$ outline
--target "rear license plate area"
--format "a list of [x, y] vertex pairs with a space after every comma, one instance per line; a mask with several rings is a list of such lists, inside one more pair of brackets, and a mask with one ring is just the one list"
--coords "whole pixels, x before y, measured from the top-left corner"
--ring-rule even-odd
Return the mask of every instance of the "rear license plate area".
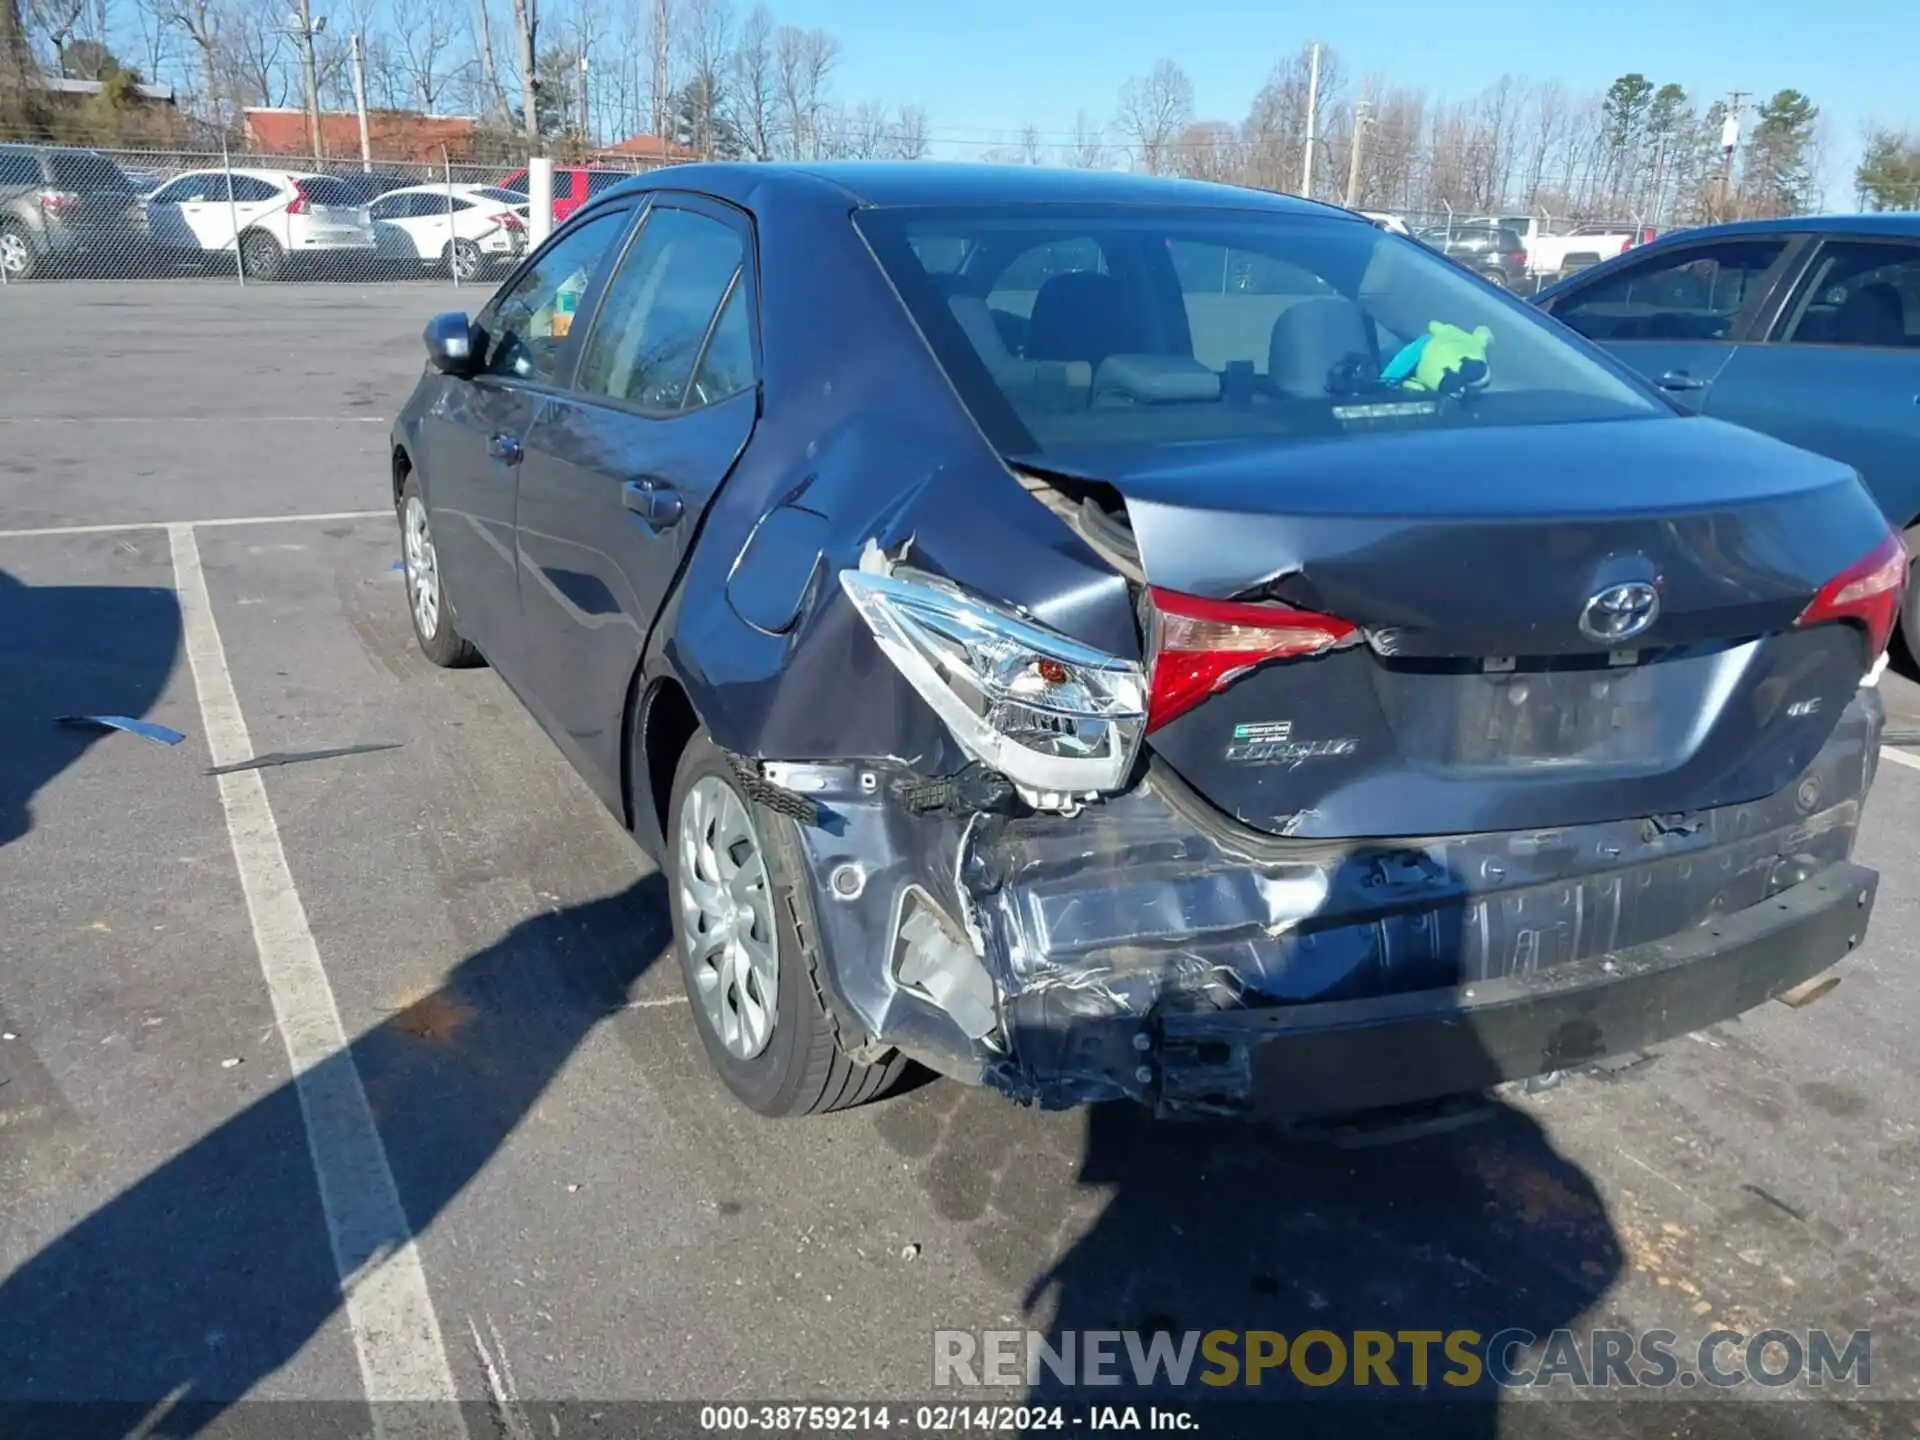
[[1663, 730], [1655, 700], [1655, 669], [1644, 664], [1608, 665], [1603, 658], [1598, 663], [1556, 666], [1500, 661], [1448, 669], [1397, 669], [1382, 676], [1381, 695], [1402, 754], [1411, 759], [1455, 767], [1635, 766], [1658, 762], [1663, 748]]

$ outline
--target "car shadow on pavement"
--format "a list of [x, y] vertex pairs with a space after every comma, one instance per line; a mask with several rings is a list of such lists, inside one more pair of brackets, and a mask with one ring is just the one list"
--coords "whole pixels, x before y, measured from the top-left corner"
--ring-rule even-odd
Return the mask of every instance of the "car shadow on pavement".
[[[1482, 1364], [1449, 1355], [1449, 1341], [1478, 1356], [1493, 1335], [1523, 1330], [1542, 1339], [1586, 1315], [1622, 1271], [1622, 1246], [1592, 1180], [1558, 1150], [1529, 1111], [1537, 1101], [1486, 1095], [1284, 1128], [1247, 1119], [1158, 1120], [1133, 1102], [1111, 1102], [1067, 1115], [1011, 1109], [997, 1095], [946, 1085], [883, 1110], [874, 1120], [881, 1139], [915, 1160], [934, 1210], [963, 1224], [976, 1258], [1018, 1300], [1019, 1310], [995, 1317], [935, 1317], [935, 1326], [1005, 1328], [1007, 1321], [1039, 1333], [1054, 1356], [1078, 1347], [1080, 1374], [1023, 1362], [1022, 1386], [1004, 1397], [1078, 1414], [1105, 1405], [1205, 1406], [1193, 1416], [1206, 1435], [1391, 1434], [1491, 1437], [1501, 1432], [1498, 1391]], [[1458, 895], [1459, 885], [1424, 852], [1387, 850], [1351, 857], [1331, 893], [1371, 894], [1388, 930], [1378, 955], [1415, 966], [1417, 988], [1462, 986], [1462, 908], [1391, 891], [1397, 875]], [[1183, 1382], [1170, 1383], [1165, 1368], [1140, 1385], [1126, 1334], [1150, 1353], [1156, 1336], [1191, 1359]], [[1085, 1347], [1092, 1332], [1108, 1332], [1113, 1362], [1103, 1383], [1087, 1384]], [[1388, 1362], [1356, 1385], [1356, 1331]], [[1198, 1339], [1219, 1330], [1232, 1365], [1215, 1364]], [[1267, 1360], [1255, 1383], [1247, 1363], [1256, 1330]], [[1343, 947], [1324, 937], [1303, 963]], [[1366, 956], [1344, 982], [1366, 984]], [[1414, 1070], [1418, 1053], [1396, 1059]], [[1338, 1092], [1332, 1076], [1315, 1089]]]
[[173, 670], [183, 628], [177, 600], [170, 590], [136, 586], [33, 586], [0, 569], [0, 850], [30, 832], [33, 796], [112, 732], [60, 726], [55, 719], [65, 715], [106, 714], [140, 718], [158, 701]]
[[[289, 1079], [93, 1212], [19, 1266], [0, 1286], [0, 1427], [11, 1435], [126, 1435], [159, 1403], [166, 1417], [154, 1434], [192, 1434], [287, 1364], [343, 1306], [341, 1288], [315, 1189], [299, 1092]], [[495, 1154], [594, 1028], [628, 1001], [630, 986], [657, 960], [670, 934], [663, 883], [652, 874], [613, 896], [537, 915], [462, 961], [439, 988], [365, 1033], [322, 1064], [356, 1069], [386, 1145], [412, 1234], [422, 1233]], [[374, 1262], [408, 1240], [405, 1233], [342, 1236], [349, 1272]], [[357, 1369], [339, 1391], [343, 1399], [360, 1392]]]

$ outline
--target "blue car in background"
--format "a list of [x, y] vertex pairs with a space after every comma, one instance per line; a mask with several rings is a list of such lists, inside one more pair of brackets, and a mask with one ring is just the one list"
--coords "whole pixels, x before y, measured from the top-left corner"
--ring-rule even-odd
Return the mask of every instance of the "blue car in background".
[[[1904, 534], [1910, 555], [1920, 551], [1920, 214], [1869, 214], [1745, 221], [1674, 233], [1541, 292], [1535, 303], [1645, 375], [1687, 409], [1754, 429], [1856, 467], [1889, 521]], [[1911, 655], [1920, 661], [1920, 591], [1908, 586], [1901, 623]]]

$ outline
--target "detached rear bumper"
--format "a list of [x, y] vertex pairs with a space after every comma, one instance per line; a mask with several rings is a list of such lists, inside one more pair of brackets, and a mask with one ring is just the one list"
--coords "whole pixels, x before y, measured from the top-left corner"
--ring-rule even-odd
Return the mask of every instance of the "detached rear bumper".
[[1851, 862], [1863, 799], [1876, 767], [1882, 716], [1877, 694], [1863, 689], [1810, 766], [1776, 793], [1721, 809], [1605, 821], [1550, 830], [1341, 842], [1264, 838], [1231, 824], [1156, 765], [1135, 788], [1073, 816], [1001, 814], [961, 780], [931, 784], [902, 764], [765, 764], [757, 774], [796, 825], [825, 959], [822, 977], [845, 1039], [867, 1059], [895, 1047], [947, 1074], [1052, 1108], [1127, 1096], [1167, 1113], [1330, 1114], [1461, 1093], [1633, 1051], [1742, 1012], [1843, 959], [1865, 936], [1877, 879]]
[[1469, 985], [1350, 1001], [1165, 1016], [1152, 1051], [1157, 1109], [1174, 1111], [1244, 1109], [1275, 1117], [1300, 1118], [1382, 1107], [1465, 1092], [1568, 1068], [1652, 1045], [1749, 1010], [1846, 958], [1861, 942], [1877, 895], [1877, 874], [1853, 863], [1839, 863], [1755, 906], [1665, 940], [1553, 968]]

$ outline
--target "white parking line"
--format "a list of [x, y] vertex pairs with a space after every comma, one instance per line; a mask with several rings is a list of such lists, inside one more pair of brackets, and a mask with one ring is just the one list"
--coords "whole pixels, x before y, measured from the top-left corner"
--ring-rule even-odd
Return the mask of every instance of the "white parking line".
[[1899, 748], [1891, 746], [1883, 746], [1881, 750], [1882, 757], [1906, 768], [1920, 770], [1920, 757], [1910, 754]]
[[[219, 791], [255, 937], [258, 957], [290, 1063], [364, 1385], [377, 1431], [394, 1415], [408, 1435], [466, 1436], [458, 1409], [450, 1403], [388, 1411], [381, 1401], [455, 1401], [456, 1391], [423, 1266], [300, 898], [294, 884], [262, 777], [257, 770], [219, 775]], [[251, 739], [232, 682], [191, 525], [167, 526], [187, 653], [212, 763], [217, 767], [252, 759]]]
[[0, 530], [0, 539], [45, 538], [115, 533], [133, 530], [158, 529], [173, 531], [206, 528], [342, 521], [393, 517], [390, 510], [362, 510], [341, 512], [316, 512], [296, 514], [214, 518], [186, 521], [140, 521]]

